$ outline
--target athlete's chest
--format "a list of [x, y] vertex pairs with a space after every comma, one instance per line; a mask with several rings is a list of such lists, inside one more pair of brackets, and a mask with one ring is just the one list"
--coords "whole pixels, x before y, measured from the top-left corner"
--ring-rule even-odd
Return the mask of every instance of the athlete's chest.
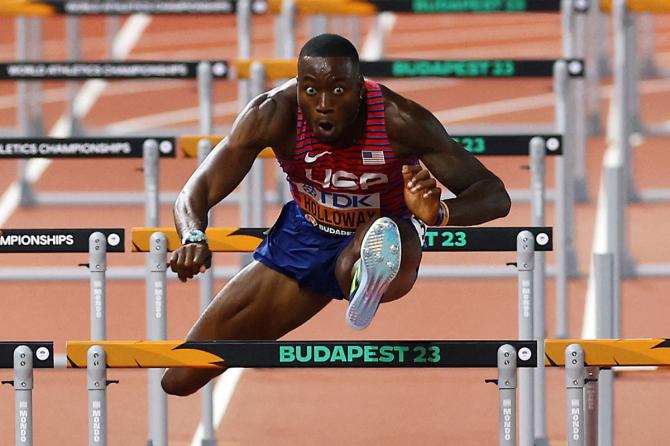
[[284, 168], [294, 181], [312, 185], [323, 190], [340, 191], [381, 192], [394, 176], [399, 175], [402, 164], [390, 147], [380, 147], [357, 144], [345, 149], [335, 149], [316, 144], [301, 148], [297, 148], [292, 160], [285, 162]]

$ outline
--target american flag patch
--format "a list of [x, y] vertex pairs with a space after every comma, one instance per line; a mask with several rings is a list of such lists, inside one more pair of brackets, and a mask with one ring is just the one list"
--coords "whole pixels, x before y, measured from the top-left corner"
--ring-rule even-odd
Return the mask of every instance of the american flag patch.
[[363, 150], [362, 153], [362, 157], [363, 165], [381, 165], [385, 164], [385, 159], [383, 151], [379, 151]]

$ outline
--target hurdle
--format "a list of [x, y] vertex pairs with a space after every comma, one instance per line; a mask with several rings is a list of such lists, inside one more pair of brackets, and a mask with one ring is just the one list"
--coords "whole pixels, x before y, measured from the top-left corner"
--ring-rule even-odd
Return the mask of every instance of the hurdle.
[[[82, 263], [70, 270], [51, 267], [5, 267], [0, 270], [0, 281], [30, 280], [36, 275], [47, 277], [51, 280], [60, 280], [73, 273], [80, 277], [86, 274], [90, 283], [90, 339], [105, 339], [106, 333], [105, 325], [107, 253], [125, 253], [125, 230], [121, 228], [95, 228], [59, 229], [52, 228], [48, 229], [0, 229], [0, 253], [6, 254], [19, 253], [88, 253], [88, 263]], [[82, 267], [86, 267], [88, 272], [82, 271]]]
[[615, 51], [614, 80], [616, 91], [616, 101], [617, 123], [623, 126], [617, 134], [617, 144], [621, 145], [627, 201], [654, 202], [664, 202], [670, 200], [670, 189], [653, 189], [641, 190], [637, 188], [633, 177], [631, 135], [637, 133], [656, 135], [670, 135], [670, 125], [647, 125], [642, 122], [639, 106], [639, 99], [638, 80], [634, 70], [636, 55], [634, 22], [631, 14], [635, 12], [664, 13], [670, 12], [670, 7], [667, 2], [657, 1], [632, 1], [603, 2], [603, 6], [612, 11], [614, 27], [614, 47]]
[[544, 342], [544, 363], [538, 363], [537, 341], [474, 340], [449, 341], [437, 340], [413, 341], [391, 340], [359, 341], [202, 341], [66, 341], [67, 362], [54, 361], [53, 342], [0, 342], [0, 369], [14, 369], [14, 380], [2, 383], [12, 384], [15, 391], [16, 445], [32, 445], [32, 385], [33, 369], [56, 368], [87, 369], [89, 393], [89, 445], [105, 445], [107, 428], [106, 409], [106, 369], [111, 368], [153, 368], [176, 367], [210, 368], [245, 367], [287, 368], [498, 368], [498, 380], [486, 380], [497, 383], [499, 391], [499, 445], [516, 445], [516, 399], [514, 393], [517, 372], [538, 367], [564, 367], [566, 379], [566, 432], [568, 445], [586, 445], [586, 434], [592, 434], [586, 411], [584, 387], [588, 384], [587, 368], [607, 369], [617, 365], [632, 366], [670, 366], [670, 340], [661, 338], [644, 339], [562, 340], [549, 339]]
[[[201, 119], [211, 119], [212, 97], [212, 80], [226, 78], [228, 71], [227, 63], [223, 61], [177, 62], [112, 62], [25, 62], [0, 64], [0, 80], [46, 80], [104, 79], [111, 80], [134, 79], [198, 79], [198, 87], [201, 104]], [[141, 155], [141, 149], [137, 148], [139, 137], [130, 137], [125, 143], [127, 147], [117, 147], [113, 145], [125, 142], [123, 137], [120, 142], [114, 138], [92, 138], [90, 142], [79, 138], [61, 139], [51, 142], [52, 147], [48, 146], [50, 141], [38, 138], [6, 139], [0, 140], [0, 156], [22, 158], [45, 157], [62, 157], [79, 155], [80, 157], [110, 155], [108, 156], [137, 157]], [[25, 206], [40, 204], [60, 205], [65, 204], [140, 204], [145, 202], [140, 194], [69, 193], [47, 194], [39, 194], [33, 191], [31, 184], [22, 171], [19, 180], [21, 187], [21, 203]], [[157, 190], [158, 166], [153, 158], [145, 159], [145, 173], [147, 184], [151, 191]], [[161, 156], [174, 156], [174, 138], [158, 138]], [[176, 194], [162, 198], [162, 202], [171, 202]], [[111, 147], [95, 146], [105, 143]], [[145, 142], [152, 138], [144, 138]]]
[[[500, 251], [517, 252], [516, 267], [517, 271], [519, 296], [519, 337], [525, 339], [537, 337], [541, 342], [544, 338], [544, 318], [534, 316], [534, 281], [536, 276], [543, 280], [545, 271], [534, 272], [535, 253], [551, 250], [553, 245], [551, 228], [545, 227], [428, 227], [423, 251], [466, 251], [473, 252]], [[164, 260], [169, 252], [182, 245], [177, 231], [172, 228], [131, 228], [131, 243], [133, 252], [148, 252], [152, 259], [148, 263], [148, 273], [154, 276], [148, 283], [147, 295], [148, 315], [164, 311], [165, 305], [164, 285], [166, 270]], [[207, 228], [206, 233], [211, 252], [253, 252], [267, 233], [267, 228]], [[537, 410], [533, 410], [533, 404], [543, 404], [544, 375], [539, 374], [537, 379], [541, 381], [537, 391], [540, 395], [539, 400], [535, 401], [534, 378], [532, 374], [523, 372], [521, 377], [522, 401], [520, 408], [524, 422], [522, 430], [522, 438], [533, 438], [533, 415]], [[424, 266], [419, 269], [419, 277], [444, 277], [444, 268]], [[157, 317], [151, 324], [164, 324], [164, 318]], [[219, 271], [214, 271], [215, 278]]]
[[606, 197], [610, 215], [608, 222], [614, 233], [610, 252], [615, 253], [617, 274], [621, 277], [662, 277], [670, 275], [670, 264], [637, 263], [630, 255], [627, 226], [627, 204], [631, 201], [656, 202], [670, 200], [670, 190], [664, 189], [636, 190], [632, 173], [632, 150], [630, 138], [634, 130], [629, 119], [631, 111], [630, 65], [632, 55], [630, 47], [630, 11], [644, 8], [648, 11], [661, 11], [662, 5], [651, 2], [631, 2], [630, 5], [623, 1], [618, 1], [613, 4], [613, 12], [616, 29], [615, 36], [615, 58], [614, 81], [616, 107], [615, 122], [616, 133], [613, 144], [603, 163], [603, 175], [607, 182]]
[[53, 342], [0, 342], [0, 368], [14, 368], [15, 380], [3, 382], [14, 385], [16, 400], [16, 445], [32, 445], [32, 380], [33, 368], [58, 368], [87, 369], [89, 437], [89, 445], [107, 445], [107, 406], [106, 389], [109, 382], [106, 375], [107, 368], [154, 368], [177, 367], [206, 368], [236, 367], [293, 368], [498, 368], [498, 379], [487, 380], [499, 384], [499, 431], [502, 445], [514, 445], [516, 437], [515, 393], [517, 368], [529, 368], [537, 366], [536, 341], [503, 341], [499, 340], [451, 341], [430, 340], [425, 341], [384, 340], [380, 341], [206, 341], [190, 342], [178, 341], [68, 341], [66, 345], [67, 362], [54, 362]]

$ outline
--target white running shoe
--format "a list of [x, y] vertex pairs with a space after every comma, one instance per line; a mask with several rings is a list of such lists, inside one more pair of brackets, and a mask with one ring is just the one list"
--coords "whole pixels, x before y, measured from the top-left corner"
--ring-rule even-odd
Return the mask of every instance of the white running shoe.
[[349, 304], [345, 317], [346, 323], [355, 329], [364, 329], [370, 324], [378, 308], [383, 295], [391, 282], [396, 276], [400, 268], [401, 254], [401, 243], [399, 230], [395, 222], [386, 216], [378, 219], [370, 226], [363, 239], [360, 250], [361, 256], [354, 266], [354, 272], [349, 299]]

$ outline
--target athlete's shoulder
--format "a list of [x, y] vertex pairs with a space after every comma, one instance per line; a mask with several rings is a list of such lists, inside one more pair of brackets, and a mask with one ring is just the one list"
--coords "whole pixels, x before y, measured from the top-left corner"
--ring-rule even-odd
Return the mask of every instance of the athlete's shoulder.
[[295, 131], [295, 118], [297, 109], [296, 88], [296, 81], [292, 79], [279, 86], [254, 97], [245, 107], [239, 115], [232, 130], [240, 130], [247, 139], [251, 139], [261, 144], [275, 143], [282, 140], [288, 135]]
[[[436, 120], [433, 114], [418, 103], [395, 92], [383, 84], [378, 84], [384, 97], [385, 121], [386, 130], [390, 141], [395, 150], [406, 156], [414, 155], [413, 150], [416, 146], [415, 142], [418, 138], [418, 136], [430, 131], [430, 126], [434, 124]], [[408, 149], [412, 153], [406, 153]]]
[[295, 79], [291, 79], [283, 84], [261, 94], [252, 99], [249, 105], [249, 110], [256, 115], [257, 118], [266, 120], [272, 122], [294, 122], [297, 109], [296, 88], [297, 90]]

